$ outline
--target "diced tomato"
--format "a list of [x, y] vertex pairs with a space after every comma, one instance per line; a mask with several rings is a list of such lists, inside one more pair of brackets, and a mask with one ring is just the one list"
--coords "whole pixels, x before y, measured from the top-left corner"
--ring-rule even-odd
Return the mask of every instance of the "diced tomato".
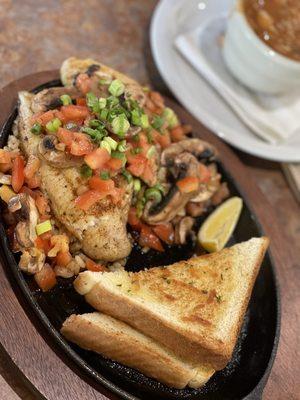
[[11, 171], [12, 165], [11, 161], [10, 163], [0, 163], [0, 172], [5, 173], [9, 171], [10, 169]]
[[106, 163], [105, 166], [106, 167], [110, 170], [113, 171], [117, 171], [123, 167], [123, 160], [116, 158], [111, 157]]
[[40, 165], [40, 161], [37, 156], [31, 155], [30, 155], [27, 161], [26, 165], [24, 169], [24, 175], [25, 179], [29, 179], [33, 178], [33, 177], [38, 170]]
[[87, 210], [93, 205], [105, 197], [105, 194], [98, 192], [100, 191], [93, 190], [89, 190], [76, 198], [75, 201], [76, 206], [83, 210]]
[[156, 184], [157, 178], [155, 172], [154, 174], [153, 164], [152, 166], [149, 159], [146, 165], [143, 172], [140, 176], [142, 180], [148, 184], [149, 186], [153, 186]]
[[64, 117], [65, 122], [72, 121], [83, 121], [88, 117], [89, 113], [89, 112], [88, 108], [84, 106], [74, 105], [69, 105], [67, 106], [62, 106], [60, 110]]
[[33, 116], [32, 120], [33, 123], [37, 122], [44, 126], [49, 122], [55, 118], [56, 117], [55, 112], [55, 110], [50, 110], [46, 112], [41, 114], [37, 114]]
[[94, 261], [88, 258], [87, 257], [86, 263], [86, 267], [89, 271], [98, 272], [105, 272], [109, 270], [104, 266], [100, 264], [95, 263]]
[[2, 149], [0, 149], [0, 163], [2, 164], [6, 164], [11, 163], [11, 159], [12, 157], [11, 153]]
[[98, 191], [104, 193], [109, 193], [114, 189], [115, 185], [114, 181], [111, 179], [104, 180], [96, 176], [94, 176], [90, 178], [88, 183], [90, 188]]
[[164, 249], [159, 238], [154, 234], [152, 229], [148, 226], [143, 224], [141, 230], [140, 234], [139, 241], [140, 246], [144, 247], [148, 247], [158, 251], [161, 252], [165, 251], [164, 250]]
[[77, 76], [76, 81], [76, 85], [80, 91], [84, 94], [88, 93], [91, 90], [92, 82], [91, 78], [85, 73], [81, 73]]
[[43, 215], [48, 214], [46, 213], [50, 211], [50, 208], [46, 198], [40, 191], [33, 191], [34, 195], [35, 203], [40, 215]]
[[204, 164], [200, 163], [199, 165], [200, 183], [205, 183], [209, 182], [209, 181], [211, 177], [211, 173], [210, 171]]
[[122, 199], [124, 195], [125, 191], [125, 189], [123, 188], [119, 188], [115, 187], [109, 194], [111, 197], [113, 204], [118, 204]]
[[142, 223], [140, 219], [137, 216], [137, 212], [136, 208], [132, 207], [131, 207], [129, 211], [128, 218], [128, 223], [134, 230], [139, 231], [140, 231], [142, 227]]
[[110, 158], [110, 154], [109, 153], [106, 149], [102, 148], [97, 148], [97, 149], [91, 152], [90, 154], [86, 155], [84, 159], [86, 163], [90, 168], [95, 169], [101, 169], [107, 162]]
[[155, 130], [154, 129], [151, 133], [154, 140], [157, 143], [164, 149], [168, 147], [171, 143], [171, 140], [169, 131], [165, 130], [163, 134]]
[[170, 134], [172, 141], [173, 142], [177, 142], [182, 140], [186, 138], [186, 135], [184, 130], [182, 126], [180, 125], [178, 125], [178, 126], [172, 129], [171, 128]]
[[65, 252], [59, 251], [57, 255], [56, 256], [56, 264], [60, 266], [65, 267], [71, 262], [72, 258], [70, 252]]
[[172, 224], [170, 223], [163, 223], [165, 224], [161, 224], [154, 226], [152, 226], [152, 228], [154, 232], [161, 240], [170, 245], [173, 244], [174, 240], [174, 229]]
[[17, 193], [19, 192], [23, 185], [24, 181], [24, 161], [22, 157], [18, 155], [13, 161], [12, 170], [12, 184], [13, 190]]
[[92, 152], [93, 150], [93, 145], [91, 141], [87, 135], [81, 133], [75, 132], [73, 134], [73, 140], [70, 147], [70, 152], [72, 155], [79, 156], [83, 156], [88, 154]]
[[66, 129], [64, 128], [59, 128], [56, 134], [60, 142], [64, 143], [66, 146], [70, 147], [72, 143], [73, 139], [73, 133], [75, 132]]
[[40, 177], [36, 175], [29, 179], [26, 179], [26, 182], [29, 188], [32, 189], [36, 189], [36, 188], [40, 187], [41, 181]]
[[189, 177], [184, 178], [176, 183], [181, 193], [189, 193], [195, 191], [197, 191], [199, 187], [199, 180], [197, 177], [193, 177], [189, 176]]
[[39, 237], [38, 235], [34, 242], [36, 247], [41, 250], [43, 250], [46, 255], [51, 248], [50, 239], [44, 238], [43, 238], [41, 234]]
[[82, 106], [86, 107], [87, 106], [86, 101], [86, 99], [84, 98], [77, 98], [76, 101], [76, 105]]
[[57, 282], [55, 273], [53, 269], [51, 268], [49, 264], [45, 264], [41, 270], [33, 276], [36, 282], [42, 291], [46, 292], [55, 286]]
[[130, 165], [127, 168], [130, 173], [138, 177], [142, 175], [145, 169], [147, 162], [148, 161], [146, 157], [140, 154], [136, 155], [135, 155], [128, 158], [127, 159]]

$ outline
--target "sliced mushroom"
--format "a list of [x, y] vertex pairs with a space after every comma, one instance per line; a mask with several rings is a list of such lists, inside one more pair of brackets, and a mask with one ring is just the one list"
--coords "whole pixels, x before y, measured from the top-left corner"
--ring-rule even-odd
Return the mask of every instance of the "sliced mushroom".
[[208, 166], [211, 174], [211, 177], [208, 183], [202, 184], [200, 186], [198, 194], [193, 199], [192, 197], [191, 201], [197, 203], [209, 200], [219, 189], [221, 184], [221, 175], [218, 173], [216, 164], [212, 164]]
[[190, 233], [194, 224], [194, 219], [191, 217], [184, 217], [176, 224], [175, 229], [175, 243], [178, 244], [185, 244], [188, 236]]
[[[150, 224], [157, 224], [163, 222], [169, 222], [184, 209], [185, 205], [194, 197], [197, 191], [186, 193], [181, 193], [175, 183], [164, 198], [161, 203], [153, 207], [147, 203], [143, 215], [143, 219]], [[178, 180], [182, 179], [186, 176], [197, 176], [198, 172], [198, 161], [191, 153], [180, 153], [173, 162], [172, 172], [175, 179]]]
[[5, 174], [0, 172], [0, 183], [3, 184], [7, 185], [11, 185], [11, 175], [5, 175]]
[[40, 250], [36, 248], [32, 248], [29, 250], [25, 250], [22, 254], [19, 262], [19, 266], [21, 270], [25, 272], [30, 274], [34, 274], [38, 272], [43, 268], [45, 261], [45, 254]]
[[32, 245], [33, 244], [29, 236], [29, 231], [27, 222], [23, 221], [20, 221], [17, 225], [15, 229], [15, 236], [17, 241], [21, 248], [30, 248]]
[[222, 201], [226, 199], [230, 194], [227, 183], [223, 182], [220, 186], [216, 193], [213, 196], [211, 200], [211, 203], [215, 206], [219, 205]]
[[[9, 211], [15, 213], [16, 219], [23, 223], [17, 229], [16, 235], [17, 239], [24, 240], [25, 245], [23, 247], [28, 247], [28, 241], [29, 239], [32, 245], [37, 236], [36, 233], [35, 228], [37, 224], [39, 216], [35, 203], [32, 197], [25, 193], [20, 193], [12, 198], [8, 203], [8, 207]], [[18, 243], [22, 246], [22, 243]]]
[[58, 139], [53, 135], [46, 135], [40, 143], [38, 148], [39, 154], [46, 162], [54, 167], [59, 168], [67, 168], [76, 166], [80, 166], [83, 162], [82, 157], [76, 157], [59, 150], [56, 148], [59, 146]]
[[190, 201], [186, 206], [186, 213], [192, 217], [198, 217], [205, 213], [207, 210], [210, 203], [210, 201], [205, 201], [197, 203]]
[[45, 112], [51, 109], [54, 109], [62, 106], [62, 102], [59, 97], [64, 94], [68, 94], [72, 98], [74, 99], [82, 96], [78, 90], [74, 87], [55, 87], [53, 88], [45, 89], [40, 92], [33, 97], [31, 108], [34, 113]]
[[161, 158], [161, 162], [163, 166], [168, 166], [173, 164], [173, 162], [178, 155], [185, 152], [193, 154], [198, 160], [202, 160], [206, 159], [210, 161], [217, 158], [217, 151], [214, 146], [200, 139], [194, 138], [186, 139], [173, 144], [163, 151]]

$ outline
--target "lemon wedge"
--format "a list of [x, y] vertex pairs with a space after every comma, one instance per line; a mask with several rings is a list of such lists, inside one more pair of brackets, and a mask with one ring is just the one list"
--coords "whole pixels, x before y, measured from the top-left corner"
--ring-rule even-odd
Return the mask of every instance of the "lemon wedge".
[[216, 208], [213, 213], [209, 215], [200, 228], [198, 234], [198, 241], [203, 248], [209, 252], [214, 252], [219, 251], [224, 248], [235, 228], [239, 219], [243, 205], [243, 200], [239, 197], [232, 197]]

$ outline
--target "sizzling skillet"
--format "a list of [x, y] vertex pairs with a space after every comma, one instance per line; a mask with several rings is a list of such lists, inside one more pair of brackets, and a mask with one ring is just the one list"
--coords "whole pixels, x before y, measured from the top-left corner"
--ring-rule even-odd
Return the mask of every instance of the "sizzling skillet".
[[[24, 279], [10, 253], [1, 227], [1, 235], [2, 247], [6, 264], [10, 265], [19, 285], [42, 321], [58, 343], [76, 362], [97, 380], [125, 398], [162, 398], [237, 399], [248, 398], [254, 399], [259, 398], [271, 367], [276, 350], [279, 331], [279, 310], [275, 279], [270, 257], [266, 257], [255, 287], [249, 309], [238, 346], [232, 361], [225, 370], [216, 374], [202, 390], [172, 390], [134, 371], [69, 345], [59, 336], [58, 331], [62, 321], [72, 312], [84, 312], [88, 310], [86, 305], [79, 300], [73, 290], [70, 282], [64, 282], [53, 292], [42, 296], [31, 283], [30, 280]], [[246, 240], [252, 236], [258, 236], [262, 234], [259, 225], [246, 204], [239, 224], [231, 243]], [[176, 261], [177, 257], [188, 258], [191, 250], [188, 246], [179, 252], [168, 257], [168, 262]], [[2, 132], [1, 139], [3, 145], [10, 131], [16, 113], [13, 113]], [[133, 270], [140, 264], [140, 254], [136, 249], [132, 254], [128, 266]], [[240, 194], [230, 175], [223, 169], [222, 174], [229, 183], [232, 194]], [[154, 254], [146, 261], [151, 265], [158, 265], [166, 262]], [[53, 82], [40, 88], [56, 86], [59, 82]]]

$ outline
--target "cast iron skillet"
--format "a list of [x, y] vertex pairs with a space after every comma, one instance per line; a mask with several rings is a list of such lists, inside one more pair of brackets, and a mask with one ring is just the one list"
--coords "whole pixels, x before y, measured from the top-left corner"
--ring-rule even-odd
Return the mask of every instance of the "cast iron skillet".
[[[58, 286], [48, 293], [41, 293], [31, 278], [24, 275], [18, 268], [18, 257], [13, 255], [10, 250], [3, 223], [0, 221], [1, 251], [8, 271], [13, 274], [24, 295], [39, 318], [57, 343], [71, 359], [96, 380], [124, 399], [158, 399], [237, 400], [259, 400], [273, 364], [278, 344], [280, 329], [280, 317], [279, 294], [269, 252], [266, 256], [257, 279], [239, 338], [231, 361], [224, 370], [217, 372], [202, 389], [172, 389], [134, 370], [90, 352], [81, 349], [75, 345], [69, 343], [60, 335], [59, 330], [64, 320], [73, 313], [80, 313], [92, 311], [91, 307], [74, 291], [71, 280], [60, 279]], [[194, 250], [190, 242], [186, 246], [168, 249], [163, 255], [151, 252], [146, 255], [142, 255], [138, 246], [134, 248], [129, 258], [126, 268], [133, 271], [143, 268], [158, 265], [166, 265], [182, 259], [187, 259], [192, 255]], [[252, 237], [264, 235], [256, 218], [251, 212], [245, 200], [240, 220], [229, 245], [247, 240]], [[13, 122], [17, 115], [17, 107], [9, 117], [0, 134], [0, 147], [4, 146], [8, 136], [11, 132]], [[230, 175], [222, 166], [218, 166], [224, 178], [228, 183], [232, 195], [240, 195], [239, 190]], [[36, 88], [34, 93], [48, 87], [61, 86], [61, 81], [52, 81]], [[201, 219], [197, 222], [200, 226]]]

